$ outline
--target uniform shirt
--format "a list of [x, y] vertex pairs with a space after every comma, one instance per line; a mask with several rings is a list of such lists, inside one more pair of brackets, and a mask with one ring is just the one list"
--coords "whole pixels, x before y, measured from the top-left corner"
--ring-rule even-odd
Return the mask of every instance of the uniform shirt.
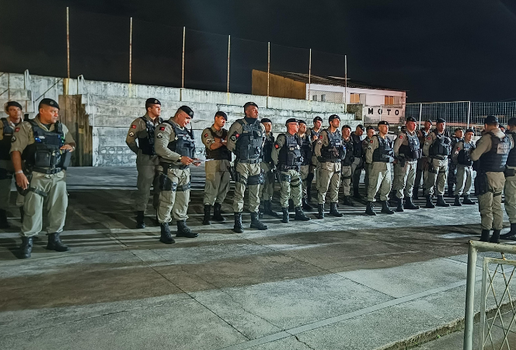
[[[0, 140], [3, 140], [4, 134], [3, 136], [4, 132], [3, 130], [4, 126], [3, 122], [0, 121]], [[13, 132], [14, 130], [16, 125], [18, 125], [24, 121], [20, 121], [20, 123], [16, 124], [15, 124], [11, 121], [9, 117], [7, 117], [6, 120], [7, 120], [9, 125], [13, 128]]]
[[[425, 157], [429, 157], [429, 153], [430, 147], [435, 141], [437, 139], [436, 135], [437, 131], [436, 129], [435, 132], [429, 132], [426, 137], [425, 140], [423, 148], [423, 154]], [[445, 135], [444, 131], [443, 133], [438, 133], [441, 135]]]
[[[326, 148], [329, 144], [328, 129], [327, 129], [320, 131], [319, 139], [316, 144], [315, 147], [314, 152], [316, 157], [321, 157], [321, 149], [324, 145]], [[334, 133], [331, 134], [339, 133], [338, 129], [336, 129]]]
[[[458, 164], [458, 156], [460, 152], [460, 151], [464, 149], [464, 144], [465, 140], [461, 139], [456, 142], [452, 151], [451, 159], [454, 164]], [[474, 142], [472, 141], [469, 142], [469, 143], [474, 146]]]
[[[12, 171], [13, 169], [12, 161], [8, 160], [0, 159], [0, 168], [5, 169]], [[4, 125], [2, 121], [0, 121], [0, 140], [4, 140]], [[13, 136], [16, 125], [18, 125], [23, 121], [21, 120], [19, 124], [14, 124], [10, 119], [8, 116], [6, 119], [8, 123], [13, 130]], [[10, 152], [10, 148], [11, 144], [9, 143], [10, 144], [6, 145], [7, 150], [6, 151]], [[12, 136], [9, 138], [12, 139]]]
[[416, 131], [415, 131], [411, 133], [407, 130], [408, 131], [399, 133], [394, 143], [394, 147], [393, 148], [394, 152], [394, 156], [397, 157], [399, 156], [399, 149], [402, 145], [406, 146], [409, 146], [407, 134], [411, 136], [415, 136], [416, 135]]
[[[470, 159], [473, 161], [477, 161], [483, 154], [488, 152], [491, 150], [492, 144], [491, 135], [485, 132], [480, 139], [476, 142], [476, 147], [470, 154]], [[493, 134], [501, 139], [506, 135], [498, 128], [491, 131]], [[514, 145], [510, 137], [510, 149], [514, 148]]]
[[[35, 139], [34, 137], [31, 122], [25, 121], [16, 126], [14, 130], [14, 136], [12, 137], [12, 141], [10, 153], [17, 151], [23, 153], [24, 149], [29, 145], [35, 143]], [[62, 131], [64, 135], [65, 139], [65, 144], [76, 144], [66, 125], [61, 123], [62, 127]], [[50, 131], [55, 131], [55, 124], [51, 124], [49, 128], [45, 125], [41, 123], [38, 115], [33, 119], [43, 130]]]
[[[141, 138], [147, 138], [147, 126], [145, 122], [141, 118], [137, 118], [132, 122], [126, 138], [126, 143], [133, 152], [137, 154], [139, 149], [137, 144], [136, 139]], [[160, 123], [160, 117], [156, 117], [153, 121], [147, 113], [144, 116], [145, 119], [155, 124], [155, 125]]]
[[[379, 146], [378, 138], [381, 137], [378, 133], [376, 136], [369, 140], [368, 147], [367, 146], [365, 158], [366, 163], [371, 164], [373, 163], [373, 154], [374, 152]], [[387, 139], [387, 136], [385, 136], [384, 139]]]
[[218, 132], [213, 126], [210, 127], [203, 130], [201, 139], [203, 144], [204, 144], [207, 149], [211, 149], [211, 145], [215, 143], [216, 143], [215, 138], [215, 137], [220, 138], [222, 138], [223, 132], [227, 129], [221, 128]]
[[[159, 156], [160, 160], [164, 160], [168, 163], [177, 163], [177, 165], [181, 165], [180, 160], [182, 156], [168, 148], [168, 144], [175, 139], [176, 136], [173, 128], [170, 124], [166, 123], [162, 123], [156, 128], [155, 135], [155, 153]], [[185, 130], [181, 127], [171, 118], [168, 120], [175, 125], [178, 129]]]
[[[228, 133], [229, 138], [228, 136], [227, 148], [233, 153], [236, 147], [237, 138], [232, 136], [236, 133], [240, 135], [241, 134], [243, 130], [243, 126], [237, 121], [235, 121], [231, 126]], [[265, 133], [265, 129], [264, 125], [260, 123], [261, 128], [263, 136]], [[245, 122], [244, 118], [240, 119]], [[263, 147], [263, 142], [262, 145]]]

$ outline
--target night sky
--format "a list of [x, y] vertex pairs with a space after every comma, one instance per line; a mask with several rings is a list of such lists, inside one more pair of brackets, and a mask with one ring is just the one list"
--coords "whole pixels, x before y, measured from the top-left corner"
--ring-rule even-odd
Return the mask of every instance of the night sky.
[[312, 47], [312, 74], [344, 76], [344, 53], [348, 56], [348, 78], [376, 85], [408, 90], [408, 102], [465, 100], [482, 101], [516, 100], [514, 85], [516, 78], [516, 2], [478, 0], [391, 1], [363, 0], [351, 1], [309, 0], [190, 0], [102, 1], [98, 0], [52, 1], [0, 0], [0, 71], [21, 72], [28, 68], [32, 74], [66, 76], [66, 6], [70, 6], [71, 26], [71, 77], [82, 74], [89, 80], [128, 81], [129, 45], [129, 17], [133, 16], [133, 83], [181, 87], [181, 61], [182, 27], [186, 25], [186, 88], [226, 91], [227, 35], [231, 33], [231, 92], [251, 93], [251, 69], [267, 70], [267, 42], [271, 41], [271, 71], [308, 72], [308, 49]]

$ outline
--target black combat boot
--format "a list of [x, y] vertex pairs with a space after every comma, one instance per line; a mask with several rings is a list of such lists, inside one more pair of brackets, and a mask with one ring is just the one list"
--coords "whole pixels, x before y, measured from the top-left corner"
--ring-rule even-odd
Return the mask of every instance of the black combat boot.
[[490, 231], [491, 230], [485, 230], [483, 229], [481, 233], [480, 241], [487, 242], [489, 241]]
[[293, 211], [294, 209], [294, 204], [292, 199], [289, 199], [288, 203], [289, 203], [288, 209], [289, 211]]
[[60, 233], [53, 233], [48, 235], [48, 242], [46, 248], [46, 249], [50, 250], [54, 250], [60, 252], [68, 251], [70, 249], [60, 241]]
[[272, 210], [272, 204], [271, 200], [266, 200], [268, 201], [264, 201], [264, 214], [270, 215], [271, 216], [278, 217], [278, 213]]
[[501, 235], [500, 238], [510, 240], [516, 240], [516, 223], [511, 223], [510, 226], [510, 231], [507, 233]]
[[319, 219], [324, 219], [324, 204], [318, 204], [318, 214], [315, 216]]
[[26, 259], [31, 257], [31, 255], [33, 244], [33, 237], [22, 237], [22, 243], [20, 247], [19, 259]]
[[265, 201], [261, 201], [260, 203], [259, 210], [259, 218], [262, 219], [263, 219], [265, 210]]
[[190, 228], [186, 225], [186, 221], [184, 220], [178, 220], [177, 223], [177, 230], [176, 237], [196, 238], [199, 235], [196, 233], [192, 232]]
[[418, 200], [418, 194], [419, 188], [418, 186], [414, 186], [413, 191], [413, 195], [412, 197], [414, 200]]
[[461, 196], [457, 195], [456, 194], [453, 206], [462, 206], [461, 202], [460, 201], [460, 197]]
[[438, 195], [440, 196], [437, 196], [437, 201], [436, 205], [442, 207], [448, 207], [451, 205], [446, 202], [445, 201], [442, 195]]
[[462, 204], [469, 205], [474, 205], [475, 203], [475, 202], [471, 200], [469, 195], [464, 195], [464, 200], [463, 198]]
[[394, 214], [394, 211], [391, 210], [388, 205], [387, 201], [382, 201], [381, 204], [382, 204], [382, 208], [381, 213], [388, 214]]
[[454, 197], [454, 196], [453, 192], [454, 194], [453, 184], [449, 185], [451, 184], [448, 185], [448, 190], [447, 197]]
[[344, 196], [343, 203], [343, 205], [352, 206], [354, 206], [354, 204], [351, 199], [350, 196]]
[[302, 198], [302, 208], [307, 211], [312, 211], [313, 209], [313, 208], [309, 203], [307, 200], [307, 198]]
[[204, 205], [204, 216], [202, 224], [205, 225], [210, 225], [211, 206], [209, 205]]
[[399, 198], [398, 197], [397, 204], [396, 212], [404, 212], [403, 201], [403, 199]]
[[144, 220], [144, 211], [137, 211], [136, 222], [136, 227], [137, 229], [141, 229], [146, 227]]
[[330, 204], [330, 210], [329, 215], [336, 217], [341, 217], [344, 215], [338, 211], [337, 206], [337, 202], [333, 202], [331, 203]]
[[4, 210], [0, 209], [0, 228], [4, 228], [2, 229], [8, 228], [10, 227], [9, 223], [8, 223], [6, 210]]
[[169, 227], [168, 223], [166, 222], [160, 224], [161, 232], [160, 242], [167, 244], [171, 244], [175, 243], [175, 241], [172, 237]]
[[491, 243], [499, 243], [500, 235], [501, 230], [494, 230], [492, 235], [489, 241]]
[[373, 208], [373, 202], [367, 202], [366, 208], [366, 212], [364, 212], [368, 215], [375, 216], [376, 214]]
[[435, 206], [432, 202], [431, 197], [431, 195], [426, 195], [426, 204], [425, 208], [435, 208]]
[[284, 223], [288, 223], [289, 221], [289, 213], [288, 208], [282, 208], [282, 218], [281, 222]]
[[243, 233], [242, 220], [242, 213], [235, 212], [234, 215], [234, 226], [233, 231], [236, 233]]
[[301, 207], [296, 207], [295, 210], [295, 220], [300, 221], [310, 221], [310, 218], [305, 215]]
[[404, 207], [405, 209], [414, 210], [420, 209], [420, 207], [414, 204], [411, 197], [405, 197], [405, 203]]
[[258, 213], [254, 212], [252, 213], [251, 214], [251, 221], [250, 228], [255, 228], [259, 230], [267, 230], [268, 227], [260, 221], [259, 222]]
[[222, 215], [221, 204], [219, 203], [215, 203], [214, 206], [214, 214], [212, 218], [214, 221], [221, 222], [225, 222], [226, 220]]

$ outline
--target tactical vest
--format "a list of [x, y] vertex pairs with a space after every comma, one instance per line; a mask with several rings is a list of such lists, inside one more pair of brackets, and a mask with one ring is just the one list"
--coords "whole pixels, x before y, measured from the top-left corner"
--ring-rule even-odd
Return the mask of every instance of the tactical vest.
[[3, 138], [0, 142], [0, 160], [11, 160], [10, 155], [11, 141], [13, 134], [14, 131], [6, 117], [1, 119], [3, 126]]
[[155, 155], [154, 144], [155, 137], [154, 139], [156, 125], [163, 123], [162, 117], [158, 117], [159, 123], [155, 124], [144, 116], [141, 118], [146, 125], [147, 137], [138, 137], [138, 145], [139, 149], [141, 149], [143, 154], [150, 155]]
[[[206, 148], [206, 158], [208, 159], [219, 160], [227, 160], [231, 161], [231, 152], [227, 149], [226, 145], [224, 145], [214, 150], [212, 150], [207, 147]], [[226, 129], [222, 129], [222, 134], [221, 139], [226, 139], [228, 132]], [[212, 136], [213, 137], [219, 137], [213, 131], [211, 127], [208, 129]]]
[[23, 151], [22, 158], [25, 162], [29, 170], [48, 174], [56, 173], [66, 168], [70, 165], [71, 153], [61, 151], [60, 149], [65, 143], [65, 136], [62, 128], [62, 124], [58, 122], [54, 123], [54, 131], [48, 131], [39, 126], [36, 121], [32, 120], [28, 121], [31, 125], [35, 142], [27, 146]]
[[168, 143], [167, 148], [176, 153], [180, 154], [181, 156], [185, 156], [190, 158], [194, 158], [195, 152], [195, 144], [193, 139], [189, 133], [186, 128], [180, 128], [170, 121], [168, 120], [163, 122], [168, 124], [172, 127], [175, 134], [175, 138]]
[[263, 130], [262, 132], [261, 123], [257, 120], [251, 124], [247, 123], [242, 118], [236, 121], [241, 124], [242, 128], [242, 133], [236, 137], [237, 139], [234, 152], [236, 156], [237, 160], [247, 162], [258, 162], [261, 154], [263, 141], [265, 136]]
[[[350, 166], [353, 164], [355, 156], [355, 152], [354, 148], [356, 148], [355, 145], [354, 141], [351, 137], [348, 141], [344, 140], [343, 139], [343, 144], [346, 150], [345, 156], [343, 160], [342, 161], [342, 165], [345, 166]], [[361, 144], [360, 143], [360, 148], [362, 148]]]
[[443, 134], [438, 134], [435, 130], [434, 133], [436, 137], [436, 138], [432, 144], [429, 149], [429, 153], [430, 157], [441, 158], [443, 159], [451, 153], [451, 139]]
[[412, 135], [412, 136], [407, 133], [405, 133], [405, 134], [407, 138], [408, 145], [404, 145], [402, 144], [399, 149], [399, 154], [400, 154], [404, 155], [406, 159], [411, 160], [416, 160], [421, 158], [422, 154], [422, 152], [419, 139], [416, 134]]
[[[512, 167], [516, 167], [516, 147], [514, 147], [509, 153], [507, 161], [507, 165]], [[516, 133], [508, 131], [507, 130], [506, 135], [512, 138], [514, 144], [516, 145]]]
[[351, 140], [352, 140], [354, 145], [353, 149], [353, 153], [354, 157], [359, 158], [361, 158], [363, 155], [362, 140], [361, 142], [360, 136], [359, 136], [354, 133], [352, 133], [351, 136]]
[[379, 143], [378, 148], [375, 149], [373, 153], [373, 162], [377, 162], [392, 163], [394, 160], [394, 153], [392, 145], [392, 141], [386, 137], [382, 138], [377, 135], [374, 136], [377, 137]]
[[301, 138], [301, 152], [303, 159], [303, 161], [301, 165], [309, 165], [311, 164], [312, 152], [312, 146], [311, 141], [309, 135], [305, 134], [305, 137]]
[[472, 166], [473, 162], [470, 158], [470, 154], [473, 149], [475, 148], [473, 144], [468, 142], [468, 143], [462, 140], [460, 140], [464, 143], [462, 148], [459, 152], [457, 158], [457, 163], [463, 165], [468, 166]]
[[508, 158], [510, 150], [510, 139], [506, 136], [501, 140], [497, 137], [491, 132], [488, 132], [491, 136], [492, 146], [488, 152], [481, 155], [479, 164], [481, 172], [504, 172]]
[[328, 140], [328, 146], [321, 146], [321, 155], [324, 161], [335, 162], [341, 161], [345, 158], [346, 152], [340, 132], [337, 130], [332, 134], [329, 129], [326, 129]]
[[265, 141], [263, 147], [263, 162], [270, 163], [272, 162], [272, 150], [274, 146], [274, 137], [271, 131], [269, 137], [265, 137]]
[[299, 167], [303, 161], [303, 157], [301, 153], [301, 141], [297, 135], [291, 135], [288, 133], [284, 134], [281, 134], [285, 136], [285, 143], [279, 152], [278, 161], [281, 170], [295, 169], [299, 169]]

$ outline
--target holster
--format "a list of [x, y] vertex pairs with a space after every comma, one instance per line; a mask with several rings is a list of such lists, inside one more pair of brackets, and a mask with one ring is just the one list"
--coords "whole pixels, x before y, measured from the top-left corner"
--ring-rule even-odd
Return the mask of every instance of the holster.
[[504, 175], [507, 179], [507, 177], [515, 176], [516, 174], [516, 169], [508, 168], [506, 167], [504, 171]]
[[477, 173], [477, 175], [475, 178], [474, 183], [475, 191], [475, 195], [478, 196], [482, 195], [488, 192], [489, 190], [487, 175], [488, 174], [482, 173]]

